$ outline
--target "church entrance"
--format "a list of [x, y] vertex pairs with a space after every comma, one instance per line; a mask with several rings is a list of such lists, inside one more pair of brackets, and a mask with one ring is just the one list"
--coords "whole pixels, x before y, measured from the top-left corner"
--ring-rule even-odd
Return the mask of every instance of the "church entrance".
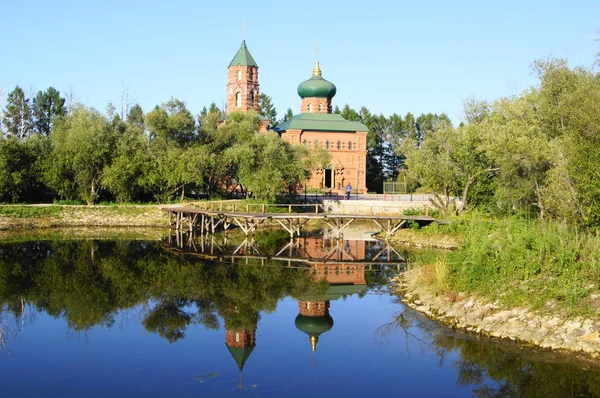
[[334, 187], [334, 173], [332, 168], [329, 168], [325, 169], [325, 188], [326, 188], [330, 189]]

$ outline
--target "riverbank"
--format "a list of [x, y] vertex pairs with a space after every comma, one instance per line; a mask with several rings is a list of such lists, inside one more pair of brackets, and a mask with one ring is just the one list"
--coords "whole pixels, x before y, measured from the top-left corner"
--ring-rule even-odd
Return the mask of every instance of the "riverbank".
[[[516, 219], [496, 219], [459, 219], [453, 226], [412, 231], [412, 242], [427, 241], [446, 233], [459, 244], [453, 251], [428, 251], [417, 253], [410, 259], [411, 267], [398, 279], [398, 294], [406, 305], [452, 327], [486, 336], [511, 339], [524, 344], [559, 350], [584, 353], [595, 358], [600, 357], [600, 296], [598, 289], [600, 270], [600, 248], [596, 234], [568, 230], [564, 225]], [[440, 247], [447, 245], [447, 239], [442, 239]]]
[[585, 354], [594, 359], [600, 358], [600, 321], [578, 317], [566, 317], [562, 314], [544, 315], [527, 308], [516, 308], [504, 309], [496, 302], [491, 302], [482, 298], [462, 293], [454, 295], [439, 295], [429, 286], [423, 284], [422, 268], [415, 268], [404, 273], [398, 278], [396, 292], [406, 306], [427, 315], [431, 319], [438, 321], [454, 329], [475, 333], [484, 337], [507, 339], [526, 345]]
[[156, 205], [95, 205], [91, 206], [79, 205], [5, 205], [0, 207], [0, 231], [5, 231], [19, 229], [37, 229], [63, 227], [163, 227], [168, 226], [167, 214]]

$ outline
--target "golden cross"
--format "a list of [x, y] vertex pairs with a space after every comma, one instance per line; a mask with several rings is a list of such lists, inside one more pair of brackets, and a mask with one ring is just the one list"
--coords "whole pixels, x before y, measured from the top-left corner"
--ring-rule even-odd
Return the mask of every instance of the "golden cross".
[[242, 24], [242, 39], [245, 40], [246, 36], [246, 30], [247, 26], [245, 21], [243, 21]]
[[318, 62], [320, 48], [319, 45], [320, 44], [316, 44], [315, 49], [316, 59]]

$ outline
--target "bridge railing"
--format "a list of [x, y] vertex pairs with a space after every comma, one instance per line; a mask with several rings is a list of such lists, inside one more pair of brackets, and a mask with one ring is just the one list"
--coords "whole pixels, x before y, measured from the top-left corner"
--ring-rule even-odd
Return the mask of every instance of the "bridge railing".
[[256, 213], [260, 214], [271, 213], [280, 213], [284, 214], [301, 213], [311, 213], [318, 214], [326, 212], [326, 208], [327, 206], [321, 203], [309, 204], [271, 204], [249, 203], [245, 203], [242, 201], [212, 201], [210, 202], [196, 202], [190, 203], [194, 206], [205, 210], [232, 213]]

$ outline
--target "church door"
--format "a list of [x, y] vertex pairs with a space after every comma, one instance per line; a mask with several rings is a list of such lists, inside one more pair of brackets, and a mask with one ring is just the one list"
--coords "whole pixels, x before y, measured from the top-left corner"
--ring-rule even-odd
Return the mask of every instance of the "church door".
[[334, 186], [334, 176], [333, 169], [329, 168], [327, 169], [325, 169], [325, 188], [333, 188]]

